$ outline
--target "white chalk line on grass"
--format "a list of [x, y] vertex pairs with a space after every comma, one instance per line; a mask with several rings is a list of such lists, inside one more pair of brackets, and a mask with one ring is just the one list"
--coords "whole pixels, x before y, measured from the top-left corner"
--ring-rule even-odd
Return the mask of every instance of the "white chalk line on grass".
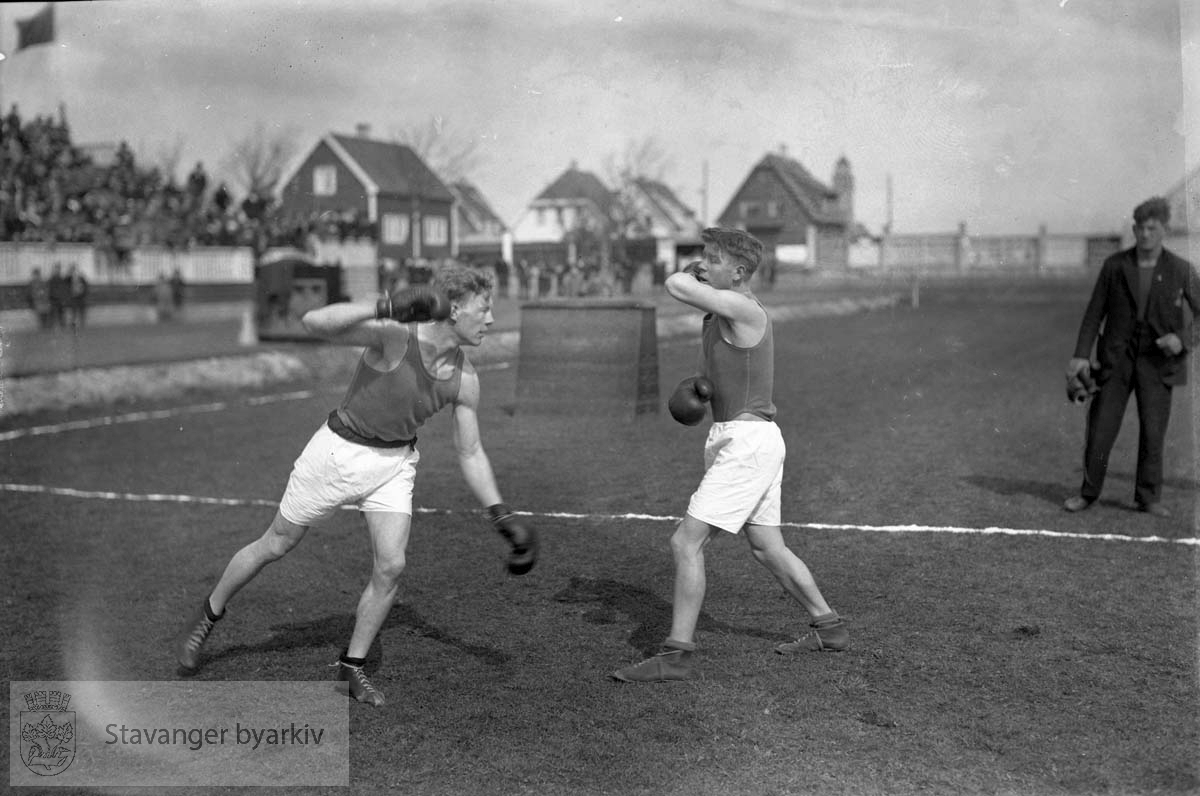
[[[1037, 536], [1055, 538], [1066, 538], [1086, 540], [1155, 543], [1175, 543], [1187, 545], [1200, 546], [1200, 538], [1173, 538], [1154, 536], [1142, 537], [1118, 534], [1094, 534], [1033, 529], [1015, 529], [995, 527], [971, 528], [948, 526], [902, 525], [872, 525], [782, 522], [781, 528], [824, 530], [848, 530], [884, 533], [936, 533], [974, 535]], [[575, 519], [630, 520], [667, 521], [679, 522], [682, 517], [626, 513], [610, 515], [583, 514], [559, 512], [538, 513], [515, 511], [516, 514], [533, 517]]]
[[[995, 527], [979, 528], [915, 525], [875, 525], [784, 522], [782, 528], [822, 530], [838, 530], [883, 533], [917, 533], [1033, 537], [1139, 543], [1161, 543], [1200, 546], [1200, 538], [1143, 537], [1120, 534], [1098, 534], [1054, 531], [1041, 529], [1018, 529]], [[136, 502], [160, 502], [238, 507], [278, 507], [278, 500], [243, 498], [221, 498], [202, 496], [152, 493], [144, 494], [122, 492], [82, 490], [64, 487], [54, 487], [36, 484], [0, 483], [0, 491], [50, 495], [90, 499]], [[621, 521], [679, 522], [682, 517], [636, 513], [613, 514], [515, 511], [518, 515], [534, 518]], [[450, 509], [417, 507], [413, 510], [419, 514], [442, 514], [467, 513]], [[358, 510], [352, 506], [342, 506], [347, 510]]]
[[255, 406], [285, 401], [306, 399], [315, 395], [315, 391], [309, 390], [297, 391], [249, 398], [238, 401], [225, 401], [156, 410], [142, 411], [15, 429], [0, 433], [0, 442], [26, 437], [60, 433], [130, 423], [165, 419], [192, 414], [218, 412], [240, 404]]

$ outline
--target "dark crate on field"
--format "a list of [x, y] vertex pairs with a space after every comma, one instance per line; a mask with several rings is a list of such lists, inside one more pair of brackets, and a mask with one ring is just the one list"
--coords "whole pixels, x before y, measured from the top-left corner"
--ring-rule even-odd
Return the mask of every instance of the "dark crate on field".
[[517, 385], [517, 411], [522, 414], [589, 415], [630, 418], [657, 413], [659, 400], [655, 306], [626, 300], [566, 299], [526, 303], [521, 306], [521, 327]]
[[341, 266], [317, 265], [307, 253], [283, 248], [269, 250], [263, 255], [255, 269], [257, 304], [256, 318], [258, 335], [261, 339], [300, 340], [314, 339], [301, 322], [303, 315], [310, 310], [347, 299], [343, 294], [343, 275]]

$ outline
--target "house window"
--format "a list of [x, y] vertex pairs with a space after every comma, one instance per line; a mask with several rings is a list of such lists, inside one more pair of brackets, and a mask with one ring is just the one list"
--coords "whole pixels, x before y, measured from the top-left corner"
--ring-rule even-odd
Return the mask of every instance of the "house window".
[[423, 243], [435, 246], [443, 246], [448, 244], [448, 226], [447, 219], [443, 217], [431, 216], [427, 216], [422, 220], [423, 224]]
[[317, 196], [331, 196], [335, 194], [337, 190], [337, 173], [336, 166], [332, 165], [317, 166], [313, 170], [313, 194]]
[[772, 200], [766, 203], [766, 213], [768, 218], [774, 219], [779, 217], [779, 202]]
[[740, 215], [744, 218], [758, 218], [762, 212], [762, 203], [757, 201], [742, 201], [740, 204]]
[[407, 241], [409, 233], [409, 219], [406, 215], [394, 213], [387, 213], [382, 216], [381, 223], [381, 234], [382, 242], [386, 244], [403, 244]]

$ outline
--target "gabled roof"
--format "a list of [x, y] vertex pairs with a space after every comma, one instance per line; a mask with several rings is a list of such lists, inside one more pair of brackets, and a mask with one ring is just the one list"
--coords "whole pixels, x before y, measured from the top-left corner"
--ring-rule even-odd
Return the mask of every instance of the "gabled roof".
[[495, 212], [479, 190], [468, 181], [460, 180], [447, 186], [457, 199], [464, 218], [474, 229], [470, 231], [479, 231], [487, 222], [497, 223], [502, 230], [508, 227]]
[[[837, 194], [834, 190], [817, 179], [798, 161], [779, 154], [767, 154], [750, 172], [762, 168], [772, 171], [795, 200], [803, 206], [813, 220], [822, 223], [846, 223], [838, 209], [826, 207], [831, 200], [836, 202]], [[734, 195], [740, 194], [744, 183]]]
[[344, 135], [332, 134], [325, 139], [340, 157], [352, 161], [346, 165], [367, 175], [379, 193], [406, 196], [419, 196], [423, 198], [447, 201], [453, 201], [454, 196], [440, 179], [412, 149], [402, 144]]
[[591, 173], [577, 168], [577, 164], [573, 162], [569, 168], [537, 196], [534, 202], [551, 202], [590, 199], [602, 212], [607, 212], [612, 199], [611, 192], [598, 177]]
[[650, 204], [659, 211], [662, 216], [680, 232], [691, 232], [699, 225], [694, 211], [683, 203], [668, 186], [656, 180], [640, 177], [632, 180], [632, 184], [640, 191]]

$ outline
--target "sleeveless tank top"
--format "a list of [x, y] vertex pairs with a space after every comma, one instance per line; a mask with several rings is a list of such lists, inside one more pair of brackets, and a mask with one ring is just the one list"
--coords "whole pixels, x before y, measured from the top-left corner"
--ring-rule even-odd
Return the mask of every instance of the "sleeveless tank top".
[[715, 391], [711, 402], [714, 422], [727, 422], [744, 413], [750, 413], [769, 421], [776, 417], [776, 408], [773, 402], [774, 362], [773, 343], [773, 326], [769, 316], [762, 339], [754, 347], [744, 348], [733, 345], [723, 338], [716, 316], [710, 313], [704, 316], [702, 331], [702, 346], [708, 377], [714, 384]]
[[402, 360], [393, 370], [382, 372], [371, 367], [361, 358], [337, 414], [344, 425], [359, 436], [386, 441], [411, 440], [426, 420], [458, 397], [464, 359], [463, 351], [458, 350], [452, 376], [444, 379], [435, 378], [426, 368], [421, 357], [415, 324], [410, 324], [408, 345]]

